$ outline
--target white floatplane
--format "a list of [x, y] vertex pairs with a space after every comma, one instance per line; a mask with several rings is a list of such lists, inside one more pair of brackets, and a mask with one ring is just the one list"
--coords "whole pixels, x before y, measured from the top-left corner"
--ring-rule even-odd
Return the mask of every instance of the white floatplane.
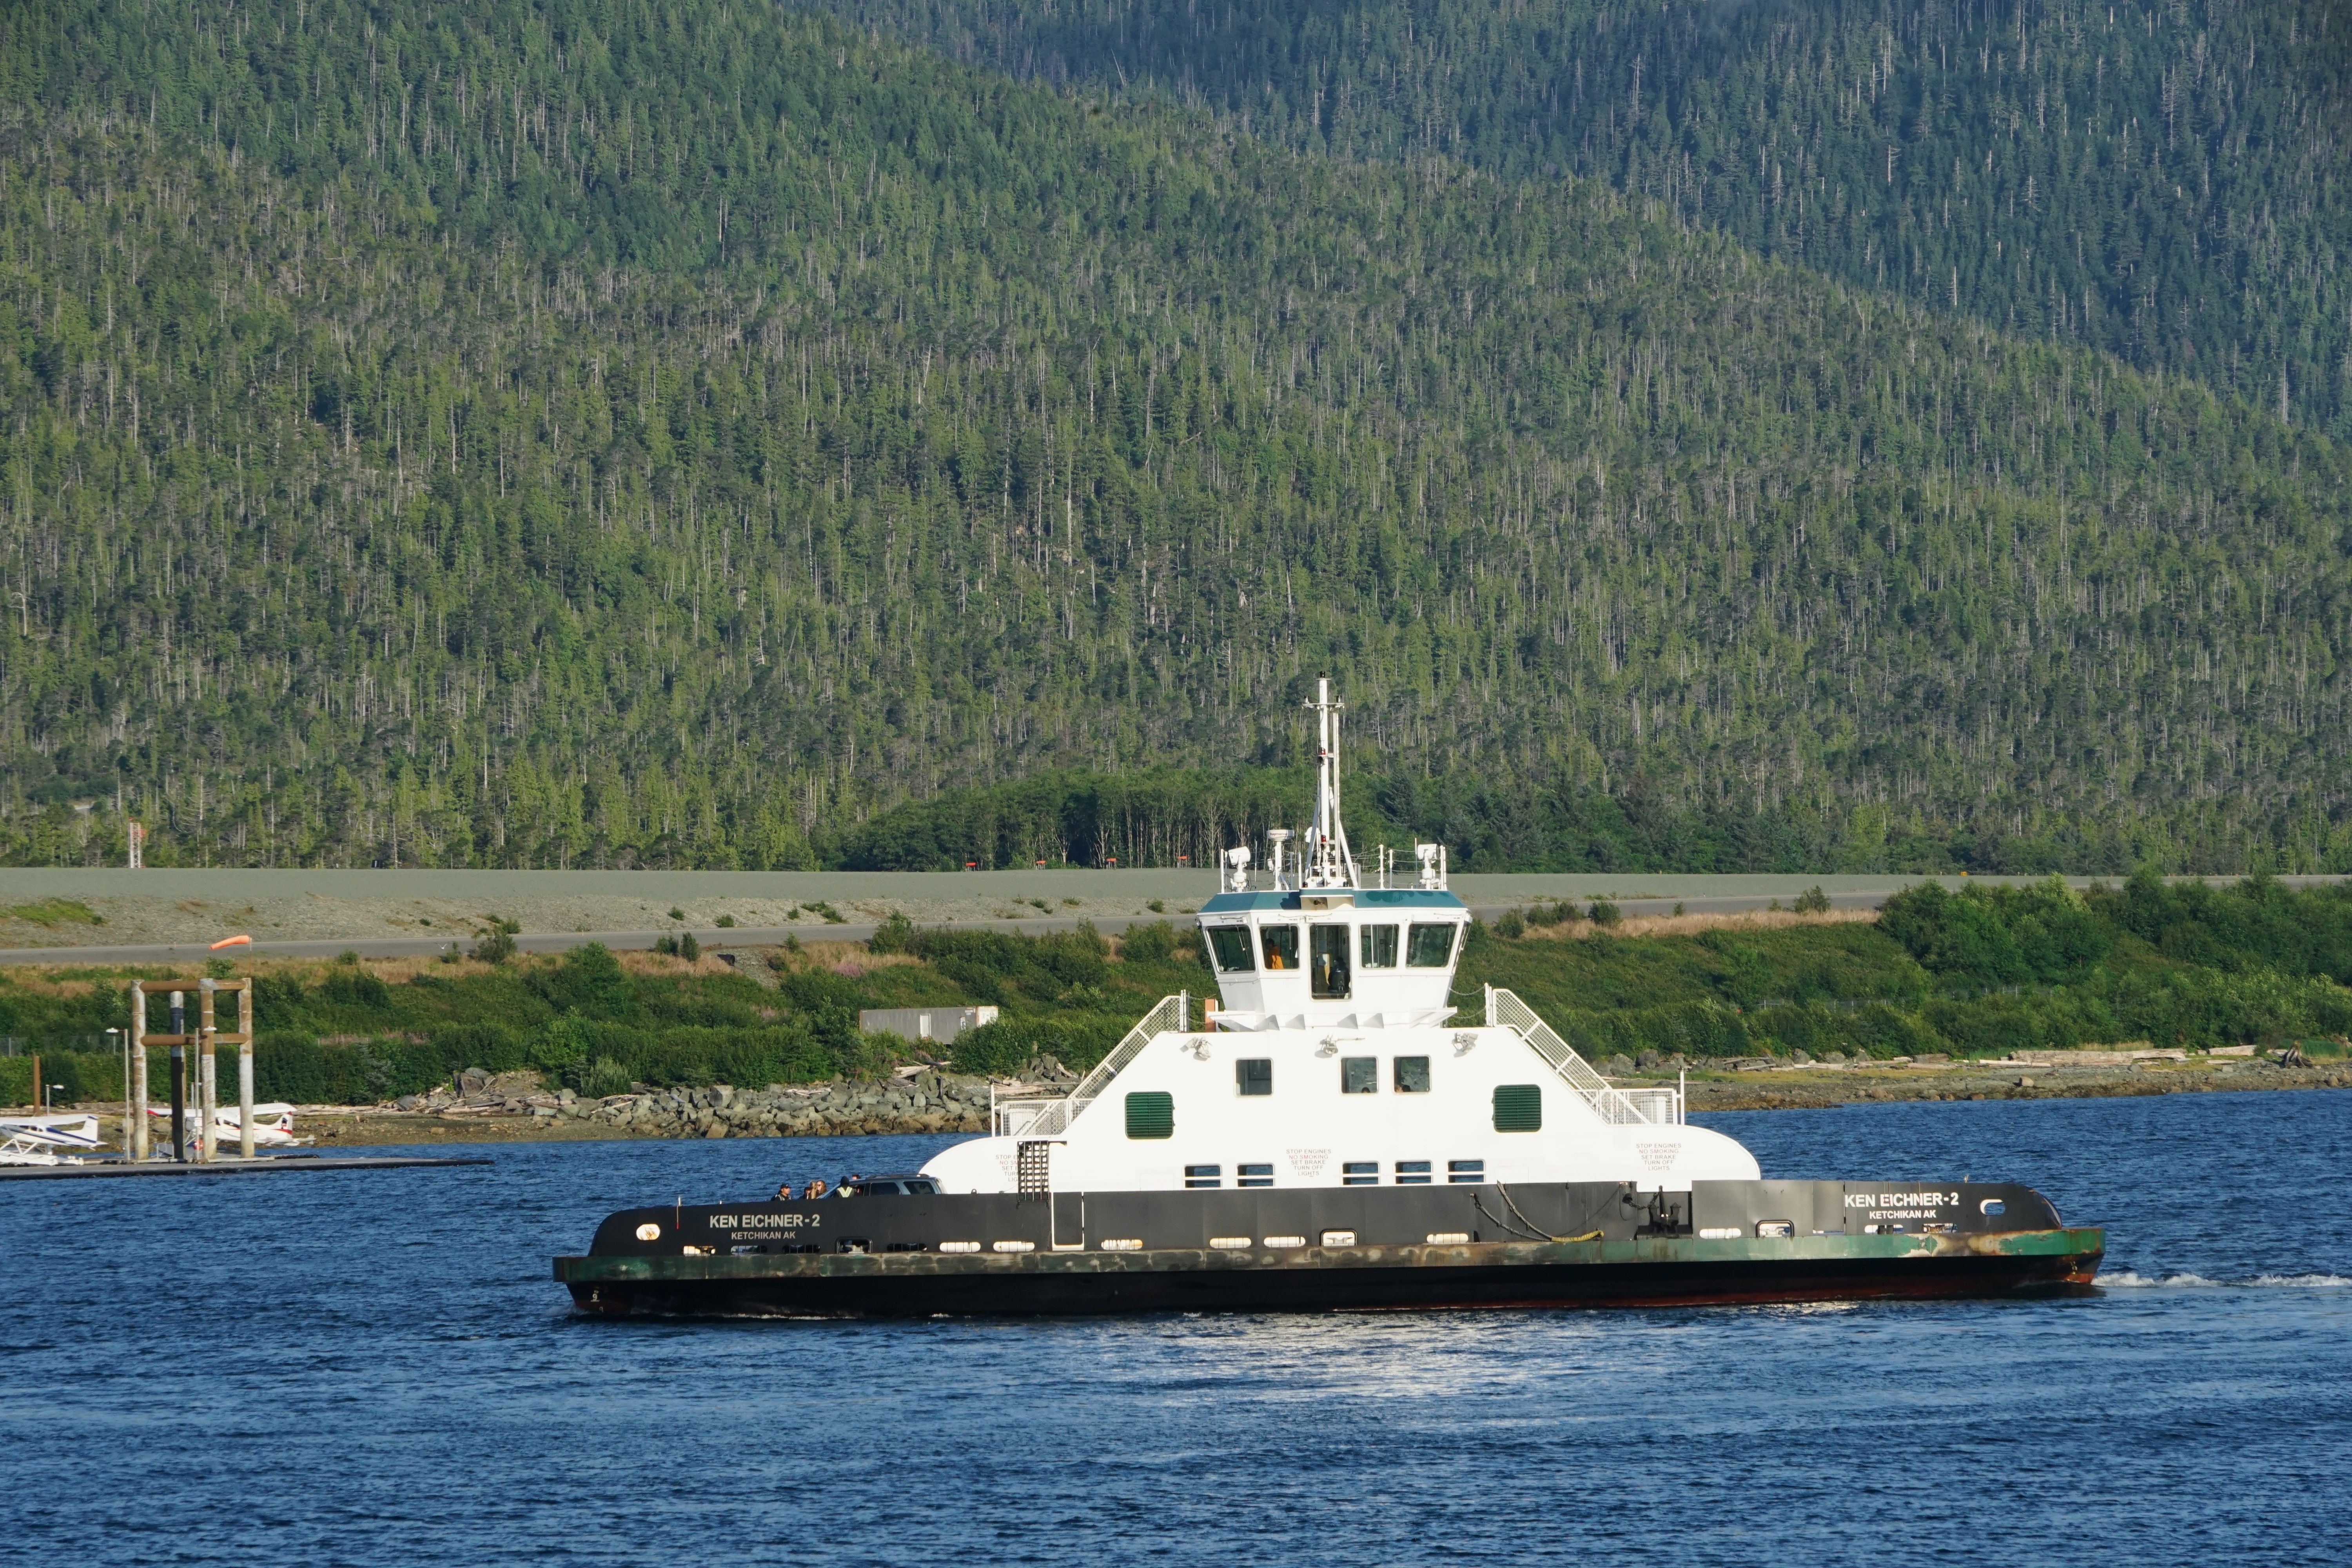
[[99, 1117], [86, 1112], [69, 1112], [0, 1118], [0, 1165], [43, 1166], [82, 1163], [78, 1154], [100, 1149]]
[[[284, 1102], [267, 1102], [254, 1106], [256, 1147], [287, 1147], [309, 1143], [313, 1140], [294, 1135], [294, 1106]], [[234, 1105], [216, 1108], [214, 1115], [215, 1148], [230, 1149], [239, 1144], [242, 1131], [238, 1109]], [[187, 1134], [192, 1142], [200, 1134], [200, 1114], [192, 1109], [184, 1112]], [[167, 1130], [171, 1112], [168, 1106], [149, 1106], [149, 1116], [160, 1119]]]

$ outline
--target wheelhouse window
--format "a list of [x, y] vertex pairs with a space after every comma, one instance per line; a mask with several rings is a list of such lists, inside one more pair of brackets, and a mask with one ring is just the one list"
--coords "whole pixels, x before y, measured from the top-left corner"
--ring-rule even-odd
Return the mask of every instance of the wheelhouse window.
[[1350, 994], [1350, 978], [1348, 928], [1342, 925], [1316, 925], [1309, 930], [1310, 994], [1318, 999], [1347, 999]]
[[1395, 923], [1361, 926], [1360, 939], [1360, 963], [1366, 969], [1383, 969], [1397, 967], [1399, 945], [1399, 928]]
[[1274, 1089], [1271, 1058], [1244, 1058], [1236, 1062], [1237, 1091], [1244, 1096], [1270, 1096]]
[[1211, 948], [1217, 968], [1223, 973], [1250, 972], [1255, 969], [1247, 927], [1240, 926], [1213, 926], [1208, 929]]
[[1416, 923], [1410, 926], [1406, 962], [1408, 966], [1428, 968], [1444, 967], [1451, 959], [1456, 927], [1453, 922], [1439, 923]]
[[1341, 1093], [1346, 1094], [1371, 1094], [1377, 1092], [1377, 1058], [1369, 1057], [1341, 1058]]
[[1185, 1188], [1218, 1188], [1221, 1184], [1221, 1164], [1189, 1164], [1184, 1167]]
[[1300, 967], [1297, 927], [1294, 925], [1269, 925], [1261, 928], [1260, 933], [1265, 968], [1270, 971], [1295, 971]]
[[1430, 1184], [1432, 1181], [1432, 1162], [1423, 1161], [1398, 1161], [1394, 1166], [1394, 1181], [1396, 1184]]
[[1271, 1187], [1275, 1184], [1272, 1163], [1242, 1163], [1237, 1166], [1237, 1186], [1244, 1188], [1258, 1187]]
[[1427, 1056], [1399, 1056], [1392, 1060], [1392, 1075], [1394, 1089], [1399, 1093], [1428, 1093], [1431, 1088], [1430, 1059]]
[[1162, 1140], [1171, 1138], [1173, 1131], [1172, 1094], [1165, 1091], [1139, 1091], [1127, 1094], [1125, 1099], [1126, 1133], [1129, 1140]]
[[1348, 1186], [1377, 1184], [1379, 1180], [1379, 1163], [1374, 1162], [1344, 1162], [1342, 1168], [1342, 1184]]
[[1447, 1172], [1449, 1184], [1482, 1184], [1485, 1180], [1484, 1163], [1482, 1160], [1455, 1160], [1448, 1162]]

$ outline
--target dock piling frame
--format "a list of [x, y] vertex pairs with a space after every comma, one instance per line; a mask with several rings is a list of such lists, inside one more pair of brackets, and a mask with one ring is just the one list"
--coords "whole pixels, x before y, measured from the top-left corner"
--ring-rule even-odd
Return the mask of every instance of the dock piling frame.
[[[194, 1032], [190, 1032], [180, 991], [171, 993], [173, 1033], [148, 1035], [143, 984], [131, 984], [134, 1096], [140, 1128], [138, 1158], [145, 1158], [146, 1047], [166, 1044], [172, 1052], [173, 1159], [210, 1164], [220, 1156], [216, 1118], [219, 1103], [217, 1056], [221, 1044], [236, 1046], [240, 1120], [239, 1157], [254, 1157], [254, 1006], [251, 977], [220, 980], [207, 977], [198, 981], [199, 1010]], [[216, 994], [222, 991], [235, 992], [238, 997], [236, 1030], [225, 1033], [217, 1026]], [[183, 1133], [184, 1088], [195, 1100], [196, 1127]], [[196, 1047], [194, 1082], [186, 1078], [185, 1047]]]

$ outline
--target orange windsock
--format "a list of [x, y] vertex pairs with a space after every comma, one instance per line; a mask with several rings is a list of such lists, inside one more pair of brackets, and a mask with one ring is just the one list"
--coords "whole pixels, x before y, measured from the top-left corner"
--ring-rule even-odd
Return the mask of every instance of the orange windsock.
[[210, 944], [210, 951], [217, 951], [224, 948], [241, 945], [250, 946], [253, 939], [247, 934], [239, 934], [228, 937]]

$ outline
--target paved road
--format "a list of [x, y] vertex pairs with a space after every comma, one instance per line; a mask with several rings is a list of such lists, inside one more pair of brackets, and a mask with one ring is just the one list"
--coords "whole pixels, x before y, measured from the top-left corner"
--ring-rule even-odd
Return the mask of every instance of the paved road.
[[[515, 938], [518, 948], [528, 952], [557, 952], [594, 942], [616, 950], [650, 950], [662, 936], [674, 938], [689, 928], [706, 949], [770, 947], [795, 935], [803, 941], [863, 942], [873, 936], [874, 923], [723, 928], [667, 926], [658, 930], [520, 933]], [[469, 949], [472, 938], [388, 937], [269, 941], [223, 950], [219, 955], [232, 957], [331, 958], [350, 951], [365, 958], [436, 957], [454, 948]], [[0, 964], [127, 964], [184, 962], [216, 956], [205, 943], [0, 948]], [[1679, 905], [1691, 913], [1728, 913], [1764, 909], [1782, 899], [1758, 892], [1681, 899], [1622, 899], [1618, 903], [1625, 914], [1668, 914]], [[1027, 920], [942, 922], [943, 929], [1016, 931], [1030, 933], [1075, 930], [1082, 922], [1076, 919], [1044, 917]], [[1164, 918], [1187, 922], [1189, 916], [1097, 917], [1092, 922], [1098, 931], [1115, 932]], [[1885, 891], [1832, 893], [1833, 907], [1876, 908], [1885, 901]], [[1473, 912], [1490, 921], [1520, 903], [1473, 901]]]

